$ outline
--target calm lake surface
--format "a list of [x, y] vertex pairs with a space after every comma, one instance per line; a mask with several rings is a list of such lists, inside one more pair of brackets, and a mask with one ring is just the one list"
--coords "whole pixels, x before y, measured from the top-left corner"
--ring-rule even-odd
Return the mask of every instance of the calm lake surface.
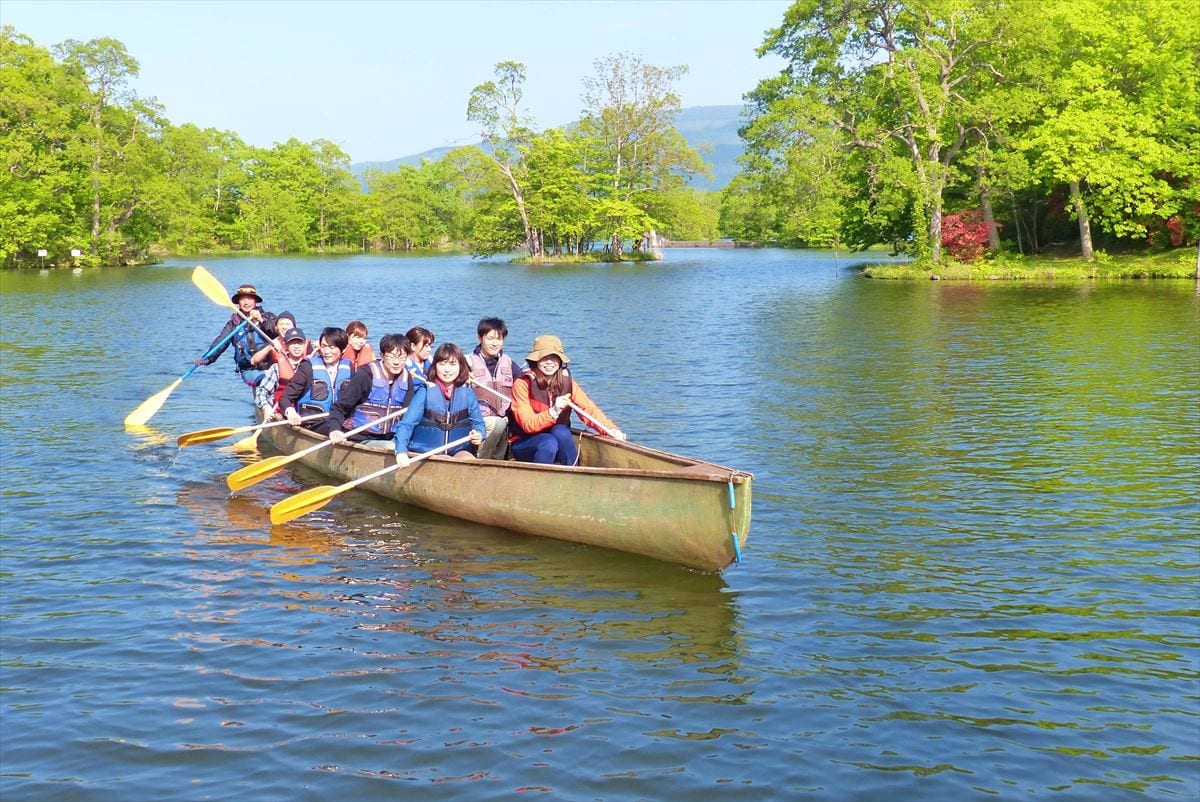
[[517, 535], [436, 516], [356, 490], [288, 526], [269, 527], [269, 504], [324, 480], [302, 467], [229, 497], [223, 479], [252, 458], [210, 445], [177, 450], [178, 433], [250, 421], [248, 398], [227, 355], [182, 383], [143, 435], [124, 432], [122, 418], [200, 357], [227, 316], [190, 284], [191, 260], [129, 270], [0, 273], [0, 456], [0, 796], [4, 799], [502, 799], [520, 794], [576, 800], [770, 800], [1197, 799], [1200, 795], [1200, 300], [1194, 281], [1035, 286], [872, 282], [826, 252], [677, 249], [656, 266], [539, 268], [453, 258], [204, 259], [226, 287], [255, 283], [272, 311], [291, 310], [309, 335], [359, 317], [377, 337], [421, 323], [445, 340], [471, 346], [478, 317], [499, 314], [510, 326], [509, 351], [523, 357], [537, 332], [560, 333], [581, 384], [634, 441], [755, 472], [754, 515], [744, 561], [718, 577], [623, 554]]

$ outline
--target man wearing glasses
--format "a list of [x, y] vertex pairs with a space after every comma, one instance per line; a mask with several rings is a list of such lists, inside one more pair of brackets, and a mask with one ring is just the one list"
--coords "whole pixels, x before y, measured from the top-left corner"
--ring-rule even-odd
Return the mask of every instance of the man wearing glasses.
[[[362, 367], [339, 389], [337, 401], [332, 405], [329, 418], [330, 440], [337, 444], [346, 440], [345, 430], [357, 428], [409, 406], [420, 379], [413, 379], [405, 368], [408, 340], [404, 334], [387, 334], [380, 341], [380, 358]], [[400, 418], [396, 417], [372, 426], [353, 436], [353, 440], [369, 444], [378, 443], [384, 448], [394, 437], [394, 430]]]

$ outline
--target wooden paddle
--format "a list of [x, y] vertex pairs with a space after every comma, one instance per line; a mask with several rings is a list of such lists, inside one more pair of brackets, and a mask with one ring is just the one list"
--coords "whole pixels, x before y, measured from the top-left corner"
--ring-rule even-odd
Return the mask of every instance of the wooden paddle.
[[[271, 427], [290, 424], [289, 420], [282, 420], [267, 423], [237, 427], [218, 427], [186, 433], [177, 437], [177, 446], [184, 447], [219, 440], [235, 434], [257, 431]], [[328, 413], [320, 413], [300, 418], [301, 423], [326, 417]]]
[[[137, 426], [143, 426], [163, 405], [172, 392], [200, 366], [194, 364], [164, 389], [146, 399], [123, 420], [126, 427]], [[246, 323], [243, 321], [202, 356], [200, 360], [205, 360], [231, 340]]]
[[[290, 455], [279, 455], [270, 457], [242, 468], [227, 476], [227, 484], [231, 491], [236, 491], [257, 483], [278, 473], [288, 464], [333, 443], [327, 439], [312, 446]], [[399, 416], [408, 410], [405, 407], [348, 431], [347, 436], [354, 435], [374, 426]]]
[[[587, 413], [572, 401], [568, 400], [567, 403], [572, 409], [582, 417], [589, 421], [604, 433], [609, 436], [615, 439], [622, 440], [627, 438], [618, 436], [614, 431], [603, 424]], [[485, 385], [479, 383], [472, 377], [467, 380], [473, 385], [491, 393], [495, 396], [511, 403], [511, 398]]]
[[202, 266], [197, 266], [192, 273], [193, 284], [199, 289], [212, 301], [220, 306], [230, 308], [240, 316], [265, 339], [268, 345], [282, 354], [286, 352], [245, 313], [240, 308], [231, 298], [224, 286], [208, 271]]
[[273, 505], [270, 509], [270, 519], [273, 525], [287, 522], [322, 507], [338, 494], [386, 474], [409, 466], [423, 460], [469, 442], [470, 436], [459, 439], [410, 459], [402, 455], [397, 455], [397, 462], [382, 469], [355, 480], [336, 486], [320, 486], [303, 491]]

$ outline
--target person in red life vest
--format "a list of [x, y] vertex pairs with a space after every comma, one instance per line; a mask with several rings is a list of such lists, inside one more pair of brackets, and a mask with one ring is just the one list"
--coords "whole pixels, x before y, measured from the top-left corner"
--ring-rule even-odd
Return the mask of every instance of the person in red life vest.
[[[214, 363], [231, 344], [234, 348], [235, 369], [247, 385], [255, 388], [262, 377], [262, 368], [252, 363], [252, 356], [267, 344], [262, 334], [248, 324], [242, 325], [245, 319], [235, 311], [210, 346], [210, 350], [237, 328], [237, 332], [231, 340], [206, 359], [195, 359], [195, 365], [208, 365]], [[242, 284], [230, 298], [237, 307], [244, 314], [268, 336], [276, 334], [275, 316], [261, 307], [263, 300], [253, 285]]]
[[302, 425], [306, 428], [324, 435], [333, 430], [328, 418], [301, 422], [301, 418], [323, 413], [328, 416], [342, 389], [351, 379], [353, 374], [350, 362], [340, 357], [348, 341], [346, 332], [342, 328], [328, 327], [321, 332], [317, 353], [302, 361], [296, 366], [294, 374], [282, 392], [279, 407], [289, 422], [295, 426]]
[[308, 340], [300, 329], [293, 327], [281, 337], [284, 348], [283, 352], [273, 349], [274, 362], [261, 379], [255, 391], [255, 403], [261, 408], [270, 409], [272, 418], [277, 419], [281, 417], [280, 401], [285, 388], [295, 373], [296, 368], [304, 361], [315, 355], [316, 350], [312, 342]]
[[[265, 346], [254, 353], [250, 360], [252, 364], [264, 370], [269, 370], [269, 366], [281, 358], [286, 349], [283, 339], [284, 335], [293, 329], [299, 328], [294, 315], [288, 311], [284, 311], [276, 315], [274, 323], [276, 336]], [[310, 344], [310, 355], [315, 352], [315, 344]], [[286, 378], [281, 384], [286, 386]]]
[[348, 344], [341, 356], [350, 362], [354, 371], [373, 361], [375, 356], [371, 346], [367, 343], [368, 329], [362, 321], [354, 320], [349, 323], [346, 328], [348, 339]]
[[428, 372], [431, 367], [431, 353], [432, 345], [435, 341], [435, 335], [426, 328], [417, 326], [410, 329], [405, 336], [408, 342], [408, 357], [406, 366], [410, 373], [423, 379], [428, 377]]
[[475, 391], [487, 429], [486, 436], [476, 455], [481, 459], [504, 459], [508, 448], [508, 422], [507, 413], [511, 402], [513, 382], [522, 373], [519, 364], [503, 351], [504, 343], [509, 331], [503, 319], [493, 317], [481, 319], [477, 326], [478, 345], [466, 357]]
[[569, 426], [572, 409], [568, 401], [580, 408], [584, 414], [580, 416], [585, 424], [600, 432], [602, 427], [609, 430], [616, 439], [625, 440], [625, 436], [603, 413], [572, 378], [566, 366], [569, 362], [559, 338], [545, 333], [535, 338], [533, 348], [526, 358], [529, 368], [513, 384], [512, 404], [509, 410], [510, 428], [510, 447], [514, 458], [520, 461], [548, 464], [575, 465], [578, 459], [578, 452]]
[[469, 443], [455, 447], [449, 454], [458, 458], [474, 458], [474, 450], [483, 440], [486, 428], [477, 398], [468, 384], [470, 371], [460, 348], [455, 343], [443, 343], [432, 356], [431, 380], [416, 391], [406, 412], [396, 428], [395, 445], [398, 459], [410, 452], [423, 453], [465, 437], [470, 437]]
[[[346, 440], [345, 430], [357, 428], [408, 406], [422, 382], [411, 377], [405, 367], [408, 350], [406, 336], [401, 334], [388, 334], [381, 338], [379, 344], [381, 357], [356, 371], [349, 382], [339, 389], [338, 400], [331, 406], [329, 439], [337, 444]], [[353, 436], [355, 442], [392, 441], [398, 420], [394, 418], [373, 426]]]

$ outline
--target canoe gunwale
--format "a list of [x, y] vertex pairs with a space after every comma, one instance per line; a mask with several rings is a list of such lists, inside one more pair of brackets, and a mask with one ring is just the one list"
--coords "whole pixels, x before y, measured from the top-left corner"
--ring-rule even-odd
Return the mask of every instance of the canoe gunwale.
[[[748, 535], [753, 474], [573, 429], [590, 458], [603, 459], [608, 452], [616, 463], [635, 463], [641, 458], [654, 467], [557, 466], [504, 460], [457, 459], [440, 454], [363, 483], [360, 488], [392, 500], [453, 517], [524, 534], [625, 551], [709, 572], [721, 571], [737, 558]], [[395, 454], [390, 450], [343, 442], [302, 457], [297, 463], [341, 481], [356, 480], [395, 463]], [[263, 430], [263, 440], [280, 453], [292, 454], [325, 438], [302, 428], [279, 427]]]

